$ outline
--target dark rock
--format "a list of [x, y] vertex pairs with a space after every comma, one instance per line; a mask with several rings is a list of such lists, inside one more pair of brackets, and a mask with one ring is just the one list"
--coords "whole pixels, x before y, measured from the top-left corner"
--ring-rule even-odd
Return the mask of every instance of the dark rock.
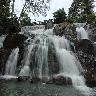
[[29, 80], [30, 77], [28, 76], [19, 76], [17, 79], [17, 81], [25, 81]]
[[53, 83], [54, 83], [58, 85], [72, 85], [72, 81], [70, 77], [66, 77], [62, 76], [58, 75], [60, 76], [53, 77]]
[[40, 82], [41, 79], [38, 77], [34, 77], [31, 79], [30, 80], [31, 83], [36, 83]]
[[9, 49], [0, 48], [0, 74], [4, 75], [6, 64], [6, 62], [11, 52], [11, 50]]
[[22, 34], [10, 34], [8, 35], [7, 35], [3, 43], [4, 48], [10, 48], [11, 49], [22, 46], [24, 43], [24, 41], [28, 38]]
[[63, 22], [63, 23], [58, 24], [54, 27], [53, 32], [55, 35], [58, 35], [61, 36], [65, 34], [63, 33], [68, 24], [67, 22]]
[[80, 49], [78, 50], [81, 50], [86, 53], [90, 53], [88, 54], [93, 53], [94, 48], [92, 42], [90, 40], [86, 39], [82, 39], [82, 40], [78, 42], [76, 47]]
[[72, 24], [67, 22], [63, 22], [63, 23], [58, 24], [54, 27], [53, 32], [55, 35], [64, 36], [69, 40], [73, 42], [76, 40], [77, 35], [76, 31], [76, 27]]
[[93, 72], [88, 71], [85, 73], [85, 77], [84, 75], [86, 82], [87, 86], [91, 87], [95, 87], [96, 85], [96, 76], [91, 73]]

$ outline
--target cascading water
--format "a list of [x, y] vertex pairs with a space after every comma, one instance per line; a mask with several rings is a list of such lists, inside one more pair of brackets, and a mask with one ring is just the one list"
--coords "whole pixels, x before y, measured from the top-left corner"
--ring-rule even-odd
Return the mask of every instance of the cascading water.
[[17, 48], [13, 50], [8, 59], [6, 65], [5, 71], [5, 75], [10, 75], [15, 76], [16, 74], [15, 75], [17, 62], [18, 56], [19, 48]]
[[55, 75], [57, 76], [61, 76], [68, 77], [72, 79], [72, 82], [73, 86], [82, 91], [86, 93], [84, 94], [87, 94], [88, 96], [87, 92], [89, 92], [89, 88], [87, 86], [86, 88], [85, 81], [85, 80], [83, 76], [81, 75], [83, 71], [83, 68], [82, 68], [80, 63], [76, 57], [75, 56], [73, 52], [71, 51], [69, 43], [64, 37], [55, 36], [54, 35], [51, 39], [54, 44], [56, 51], [57, 58], [59, 62], [60, 66], [60, 69], [59, 74]]
[[32, 51], [33, 45], [29, 45], [27, 49], [28, 49], [27, 53], [25, 50], [25, 57], [23, 61], [24, 65], [24, 66], [21, 70], [19, 74], [19, 76], [30, 76], [30, 68], [29, 63], [31, 51]]
[[[44, 29], [36, 29], [38, 30], [33, 30], [27, 33], [30, 34], [26, 36], [29, 36], [28, 41], [27, 39], [26, 43], [30, 44], [26, 46], [28, 48], [25, 50], [25, 54], [22, 63], [22, 67], [20, 71], [19, 76], [23, 76], [38, 77], [42, 79], [49, 79], [50, 76], [49, 73], [50, 72], [48, 59], [49, 59], [48, 55], [49, 49], [48, 49], [51, 42], [53, 44], [55, 51], [54, 51], [56, 55], [57, 59], [57, 60], [59, 63], [60, 70], [59, 70], [58, 74], [56, 73], [55, 75], [61, 75], [65, 77], [68, 77], [72, 79], [73, 86], [77, 87], [78, 86], [86, 86], [85, 83], [83, 76], [81, 75], [82, 71], [82, 67], [79, 65], [80, 63], [75, 56], [71, 50], [70, 45], [68, 40], [63, 36], [62, 37], [53, 35], [53, 30], [51, 29], [45, 31]], [[6, 75], [15, 75], [16, 66], [17, 62], [17, 60], [19, 49], [17, 48], [14, 50], [13, 50], [6, 64]], [[86, 31], [81, 27], [80, 29], [79, 27], [77, 31], [79, 32], [83, 31], [84, 32]], [[82, 35], [81, 38], [86, 39], [88, 38], [87, 35], [81, 34]], [[30, 37], [35, 34], [34, 39]]]
[[[67, 51], [71, 49], [70, 48], [68, 41], [67, 42], [66, 44], [66, 39], [63, 37], [54, 36], [56, 37], [54, 38], [53, 36], [52, 40], [54, 44], [56, 50], [56, 54], [59, 62], [60, 64], [60, 74], [58, 75], [61, 75], [69, 77], [73, 80], [73, 82], [78, 82], [77, 81], [80, 82], [78, 80], [76, 81], [76, 80], [74, 81], [74, 77], [78, 77], [77, 78], [80, 76], [81, 72], [79, 71], [82, 71], [78, 69], [83, 69], [79, 67], [82, 67], [77, 65], [79, 61], [77, 60], [76, 59], [72, 53], [71, 51]], [[80, 81], [81, 83], [81, 78]]]
[[7, 35], [4, 35], [0, 36], [0, 48], [3, 47], [3, 41], [5, 40], [6, 36]]
[[89, 39], [88, 36], [88, 34], [83, 27], [79, 27], [81, 28], [76, 28], [77, 34], [77, 38], [80, 39]]
[[35, 77], [43, 78], [47, 77], [48, 79], [48, 40], [47, 36], [43, 34], [44, 30], [40, 31], [42, 30], [40, 29], [36, 31], [31, 31], [31, 33], [35, 35], [35, 37], [33, 41], [29, 40], [31, 41], [30, 44], [29, 46], [28, 44], [28, 48], [27, 57], [26, 55], [24, 60], [26, 60], [23, 67], [20, 72], [19, 75], [22, 76], [29, 76], [31, 75], [32, 77], [37, 76]]

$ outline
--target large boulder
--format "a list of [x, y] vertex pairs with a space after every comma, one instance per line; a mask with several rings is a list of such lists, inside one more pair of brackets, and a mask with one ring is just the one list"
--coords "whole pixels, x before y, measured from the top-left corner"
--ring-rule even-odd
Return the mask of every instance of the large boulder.
[[73, 42], [76, 40], [77, 35], [76, 31], [76, 27], [72, 24], [67, 22], [63, 22], [63, 23], [58, 24], [54, 26], [53, 32], [55, 35], [64, 36], [69, 40]]
[[58, 85], [72, 85], [72, 81], [70, 77], [62, 76], [58, 75], [60, 76], [53, 77], [53, 82]]
[[90, 53], [88, 54], [93, 53], [94, 49], [93, 45], [91, 41], [87, 39], [83, 39], [79, 41], [77, 41], [76, 45], [76, 49], [82, 50], [82, 52], [86, 53]]
[[91, 87], [95, 87], [96, 85], [96, 75], [92, 74], [93, 73], [88, 70], [89, 71], [85, 72], [84, 76], [86, 81], [87, 86]]
[[68, 25], [68, 23], [66, 22], [65, 22], [55, 25], [53, 31], [55, 35], [59, 35], [60, 36], [64, 35], [64, 31], [65, 29]]
[[7, 35], [3, 43], [4, 48], [8, 48], [11, 49], [22, 46], [24, 43], [24, 41], [28, 38], [22, 34], [10, 34], [8, 35]]
[[17, 81], [21, 82], [19, 81], [25, 81], [29, 80], [30, 76], [19, 76], [17, 79]]

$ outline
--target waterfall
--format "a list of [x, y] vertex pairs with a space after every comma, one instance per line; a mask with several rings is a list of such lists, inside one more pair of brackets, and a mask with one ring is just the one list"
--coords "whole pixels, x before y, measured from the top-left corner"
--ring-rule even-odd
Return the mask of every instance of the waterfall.
[[[20, 72], [18, 75], [20, 76], [24, 76], [37, 77], [41, 79], [48, 79], [54, 74], [50, 75], [52, 73], [49, 73], [50, 71], [48, 59], [49, 59], [48, 55], [49, 50], [54, 51], [53, 53], [55, 53], [58, 64], [60, 68], [59, 67], [59, 72], [54, 75], [61, 75], [65, 77], [68, 77], [72, 79], [72, 82], [74, 87], [81, 86], [86, 86], [85, 83], [83, 76], [81, 74], [83, 70], [79, 61], [71, 50], [70, 44], [68, 40], [63, 36], [62, 37], [54, 35], [53, 34], [53, 29], [44, 30], [44, 29], [31, 30], [31, 26], [30, 29], [30, 30], [26, 28], [26, 30], [24, 29], [21, 30], [29, 31], [24, 35], [29, 36], [28, 40], [26, 40], [26, 43], [29, 43], [26, 46], [23, 58], [21, 67]], [[15, 75], [17, 61], [19, 49], [17, 47], [16, 49], [12, 51], [11, 56], [10, 54], [8, 61], [7, 59], [5, 74], [8, 75]], [[88, 39], [88, 35], [84, 28], [82, 27], [78, 27], [77, 30], [77, 35], [79, 32], [80, 38], [81, 39]], [[34, 38], [31, 38], [32, 35], [35, 35]], [[49, 48], [50, 45], [53, 49]], [[53, 59], [52, 63], [54, 61]]]
[[88, 34], [87, 30], [86, 32], [85, 29], [82, 27], [78, 27], [76, 28], [77, 34], [77, 39], [89, 39]]
[[15, 76], [16, 74], [15, 75], [17, 62], [18, 56], [19, 48], [17, 48], [13, 50], [10, 55], [7, 61], [5, 71], [5, 75], [11, 75]]
[[88, 94], [90, 89], [86, 86], [84, 77], [82, 75], [83, 69], [79, 61], [75, 56], [73, 52], [71, 51], [70, 46], [70, 45], [67, 39], [65, 39], [65, 37], [54, 36], [53, 35], [51, 39], [54, 44], [54, 46], [56, 50], [56, 54], [59, 64], [60, 68], [59, 73], [55, 76], [62, 76], [71, 78], [73, 86], [77, 89], [79, 89], [81, 91], [85, 92], [86, 95], [88, 91]]
[[3, 41], [4, 41], [6, 37], [7, 36], [4, 35], [0, 36], [0, 48], [3, 47]]
[[[21, 70], [19, 74], [21, 76], [29, 76], [31, 75], [32, 77], [36, 76], [40, 78], [48, 78], [48, 73], [49, 75], [48, 70], [49, 70], [48, 67], [48, 38], [46, 34], [44, 34], [44, 30], [39, 29], [35, 31], [33, 29], [30, 33], [35, 35], [35, 37], [32, 41], [30, 40], [31, 41], [30, 44], [27, 49], [28, 51], [26, 54], [25, 59], [24, 57], [25, 62], [24, 60], [24, 65]], [[51, 29], [50, 31], [52, 32]]]
[[[81, 74], [83, 70], [81, 66], [80, 67], [80, 63], [75, 56], [71, 50], [69, 42], [64, 36], [60, 37], [60, 36], [53, 35], [53, 30], [51, 29], [47, 30], [41, 29], [37, 29], [39, 30], [32, 30], [30, 31], [30, 35], [32, 34], [36, 35], [35, 36], [33, 40], [30, 40], [30, 45], [28, 45], [27, 50], [25, 53], [26, 55], [24, 59], [23, 66], [21, 69], [20, 73], [18, 74], [21, 76], [34, 76], [32, 77], [36, 76], [40, 78], [47, 77], [49, 77], [49, 71], [50, 69], [48, 67], [48, 49], [51, 41], [53, 43], [55, 50], [56, 56], [58, 60], [60, 68], [59, 73], [57, 75], [59, 74], [60, 76], [60, 74], [64, 76], [69, 77], [72, 79], [73, 85], [74, 86], [85, 85], [83, 76], [81, 76]], [[81, 33], [82, 29], [84, 32], [84, 29], [80, 28], [80, 30], [78, 29]]]
[[[56, 54], [59, 62], [60, 64], [60, 70], [59, 75], [61, 75], [66, 76], [71, 78], [73, 82], [74, 86], [75, 85], [77, 84], [74, 84], [74, 82], [79, 82], [78, 80], [79, 80], [78, 76], [79, 77], [80, 75], [80, 81], [81, 83], [81, 76], [82, 78], [82, 83], [83, 81], [84, 83], [83, 78], [80, 74], [81, 74], [82, 70], [78, 70], [83, 68], [82, 67], [77, 65], [80, 64], [78, 60], [76, 58], [72, 53], [71, 49], [70, 48], [69, 42], [67, 41], [68, 40], [63, 37], [55, 36], [51, 38], [53, 39], [52, 40], [54, 44], [56, 50]], [[73, 78], [75, 77], [76, 78], [77, 76], [77, 81]]]
[[27, 49], [28, 49], [27, 53], [25, 50], [25, 54], [26, 54], [24, 59], [24, 63], [23, 61], [24, 65], [19, 74], [19, 76], [30, 76], [30, 68], [29, 64], [31, 51], [32, 51], [33, 45], [29, 45]]

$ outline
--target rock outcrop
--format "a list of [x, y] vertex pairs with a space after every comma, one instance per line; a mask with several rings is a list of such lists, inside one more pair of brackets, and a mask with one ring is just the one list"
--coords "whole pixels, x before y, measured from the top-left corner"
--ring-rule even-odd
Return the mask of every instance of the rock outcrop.
[[22, 34], [10, 34], [8, 35], [7, 35], [3, 43], [3, 47], [6, 48], [11, 49], [16, 48], [22, 46], [23, 46], [24, 42], [27, 38], [27, 37]]

